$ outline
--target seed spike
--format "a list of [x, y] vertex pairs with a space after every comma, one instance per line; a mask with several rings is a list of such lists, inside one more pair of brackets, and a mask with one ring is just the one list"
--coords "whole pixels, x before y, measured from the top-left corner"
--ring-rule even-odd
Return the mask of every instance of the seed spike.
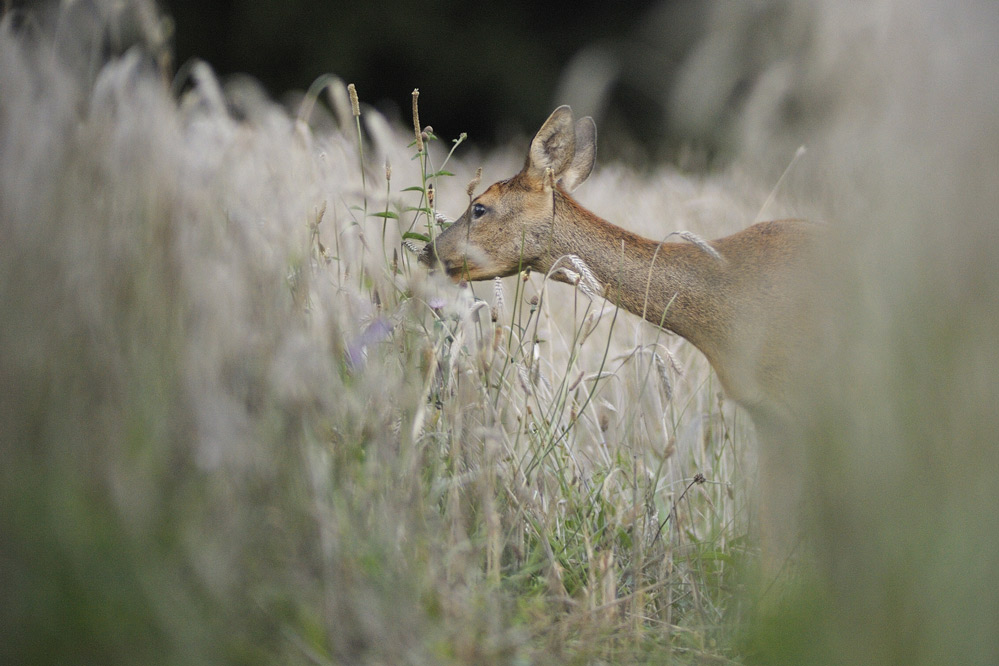
[[419, 117], [418, 105], [419, 89], [415, 88], [412, 93], [412, 108], [413, 122], [417, 148], [419, 152], [423, 152], [424, 148], [423, 134], [421, 128]]
[[474, 178], [467, 184], [466, 191], [470, 199], [472, 197], [475, 190], [481, 181], [483, 168], [481, 166], [477, 168]]
[[356, 89], [355, 84], [351, 83], [347, 85], [348, 94], [350, 99], [352, 114], [355, 118], [361, 116], [360, 112], [358, 95]]

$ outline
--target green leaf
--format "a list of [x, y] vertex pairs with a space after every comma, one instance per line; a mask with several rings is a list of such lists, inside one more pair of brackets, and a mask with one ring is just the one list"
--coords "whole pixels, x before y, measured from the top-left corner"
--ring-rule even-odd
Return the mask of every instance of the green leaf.
[[423, 192], [424, 188], [420, 186], [413, 186], [402, 189], [401, 192], [416, 191]]
[[408, 239], [419, 240], [423, 242], [430, 242], [429, 236], [416, 232], [410, 231], [402, 234], [402, 239]]
[[456, 174], [443, 169], [428, 175], [428, 178], [433, 178], [443, 176], [453, 176]]
[[395, 212], [389, 211], [382, 212], [378, 212], [370, 213], [369, 216], [376, 217], [392, 219], [399, 219], [399, 216]]

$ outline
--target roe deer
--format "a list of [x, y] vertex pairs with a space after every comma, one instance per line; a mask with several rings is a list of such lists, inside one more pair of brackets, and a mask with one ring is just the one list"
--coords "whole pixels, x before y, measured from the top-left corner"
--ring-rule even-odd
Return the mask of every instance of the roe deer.
[[[792, 419], [791, 373], [809, 338], [802, 306], [806, 300], [796, 276], [802, 271], [814, 231], [806, 221], [790, 220], [763, 222], [706, 245], [652, 241], [609, 223], [579, 205], [569, 194], [589, 176], [595, 161], [595, 122], [587, 116], [574, 125], [570, 107], [562, 106], [555, 110], [534, 137], [523, 169], [510, 179], [495, 183], [473, 201], [461, 217], [424, 248], [419, 261], [431, 266], [439, 262], [453, 279], [481, 280], [511, 275], [527, 268], [547, 274], [560, 267], [573, 268], [566, 255], [575, 254], [590, 268], [608, 300], [687, 339], [707, 357], [728, 396], [748, 409], [758, 427], [780, 427]], [[551, 276], [562, 281], [571, 281], [571, 276], [558, 269]]]

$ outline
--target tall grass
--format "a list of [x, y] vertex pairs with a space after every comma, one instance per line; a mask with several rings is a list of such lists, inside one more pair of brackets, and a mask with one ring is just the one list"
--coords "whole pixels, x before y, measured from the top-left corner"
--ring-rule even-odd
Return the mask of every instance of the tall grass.
[[[745, 414], [726, 401], [702, 357], [689, 346], [576, 287], [525, 274], [494, 283], [455, 285], [418, 267], [406, 245], [437, 232], [438, 213], [456, 216], [468, 203], [467, 182], [503, 179], [519, 169], [528, 141], [493, 154], [476, 154], [475, 137], [438, 137], [426, 126], [394, 127], [332, 75], [284, 107], [245, 78], [221, 83], [204, 63], [183, 64], [174, 81], [164, 80], [163, 27], [143, 2], [101, 4], [97, 22], [74, 2], [47, 17], [4, 16], [0, 29], [0, 637], [2, 663], [309, 663], [313, 664], [664, 663], [994, 663], [999, 659], [997, 393], [996, 160], [995, 4], [907, 3], [777, 4], [757, 23], [728, 22], [725, 6], [685, 76], [693, 82], [723, 63], [734, 30], [748, 51], [735, 65], [768, 61], [758, 51], [785, 56], [759, 75], [731, 135], [744, 163], [779, 175], [802, 143], [809, 145], [773, 198], [738, 167], [703, 178], [603, 163], [578, 193], [583, 206], [651, 238], [686, 229], [706, 238], [734, 231], [754, 220], [812, 211], [827, 223], [819, 364], [800, 392], [814, 409], [794, 450], [759, 449], [786, 465], [787, 483], [802, 487], [800, 549], [778, 578], [756, 578], [756, 438]], [[123, 6], [146, 47], [115, 54]]]
[[[99, 67], [78, 67], [51, 38], [47, 24], [17, 30], [9, 14], [0, 32], [0, 251], [1, 501], [2, 659], [5, 663], [552, 663], [692, 661], [730, 655], [740, 569], [752, 557], [747, 510], [753, 442], [746, 417], [723, 401], [704, 361], [684, 344], [578, 289], [526, 275], [474, 287], [450, 284], [416, 266], [402, 236], [434, 229], [437, 210], [457, 214], [467, 203], [466, 183], [481, 164], [487, 179], [509, 176], [527, 141], [511, 155], [469, 156], [427, 130], [420, 144], [361, 103], [352, 108], [343, 83], [327, 76], [289, 110], [267, 99], [250, 80], [220, 83], [205, 64], [187, 64], [171, 86], [138, 48], [101, 61], [99, 46], [62, 15], [59, 40], [76, 39]], [[665, 170], [646, 177], [608, 166], [589, 183], [583, 203], [651, 236], [686, 227], [708, 236], [750, 219], [763, 196], [730, 199], [727, 182], [689, 180]]]
[[999, 54], [999, 6], [989, 2], [946, 3], [929, 0], [917, 3], [784, 5], [781, 35], [811, 35], [804, 49], [762, 78], [780, 82], [794, 108], [805, 111], [782, 126], [763, 114], [745, 122], [754, 129], [747, 153], [757, 155], [805, 137], [810, 151], [790, 177], [794, 188], [807, 194], [829, 220], [831, 242], [823, 269], [829, 290], [820, 368], [804, 392], [815, 410], [796, 471], [810, 503], [803, 513], [815, 566], [812, 581], [762, 624], [756, 660], [769, 663], [986, 664], [999, 662], [999, 541], [999, 454], [996, 406], [999, 402], [999, 316], [996, 260], [999, 146], [999, 80], [993, 74]]

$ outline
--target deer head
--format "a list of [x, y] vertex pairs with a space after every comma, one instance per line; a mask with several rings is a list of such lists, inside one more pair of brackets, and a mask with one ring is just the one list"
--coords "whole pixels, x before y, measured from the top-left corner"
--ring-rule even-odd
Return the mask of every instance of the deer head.
[[552, 239], [559, 233], [560, 220], [556, 214], [556, 199], [566, 196], [588, 178], [595, 160], [596, 146], [596, 128], [592, 118], [586, 117], [574, 124], [571, 109], [562, 105], [554, 111], [534, 137], [523, 169], [510, 179], [495, 183], [473, 200], [462, 216], [425, 248], [420, 257], [422, 263], [432, 266], [439, 262], [448, 275], [455, 279], [480, 280], [508, 276], [528, 267], [547, 271], [543, 258], [549, 254]]
[[[574, 124], [570, 108], [564, 105], [555, 110], [534, 137], [523, 169], [510, 179], [495, 183], [475, 199], [461, 217], [423, 250], [420, 261], [432, 266], [439, 262], [452, 279], [481, 280], [511, 275], [526, 267], [546, 274], [562, 259], [573, 253], [588, 267], [605, 298], [663, 328], [683, 336], [703, 352], [717, 372], [725, 392], [751, 410], [758, 423], [788, 423], [793, 410], [790, 379], [814, 336], [809, 331], [809, 273], [815, 229], [804, 220], [763, 221], [722, 239], [689, 243], [649, 240], [613, 224], [582, 208], [569, 194], [590, 175], [595, 157], [595, 124], [587, 117]], [[552, 272], [555, 280], [573, 281], [569, 272]]]

